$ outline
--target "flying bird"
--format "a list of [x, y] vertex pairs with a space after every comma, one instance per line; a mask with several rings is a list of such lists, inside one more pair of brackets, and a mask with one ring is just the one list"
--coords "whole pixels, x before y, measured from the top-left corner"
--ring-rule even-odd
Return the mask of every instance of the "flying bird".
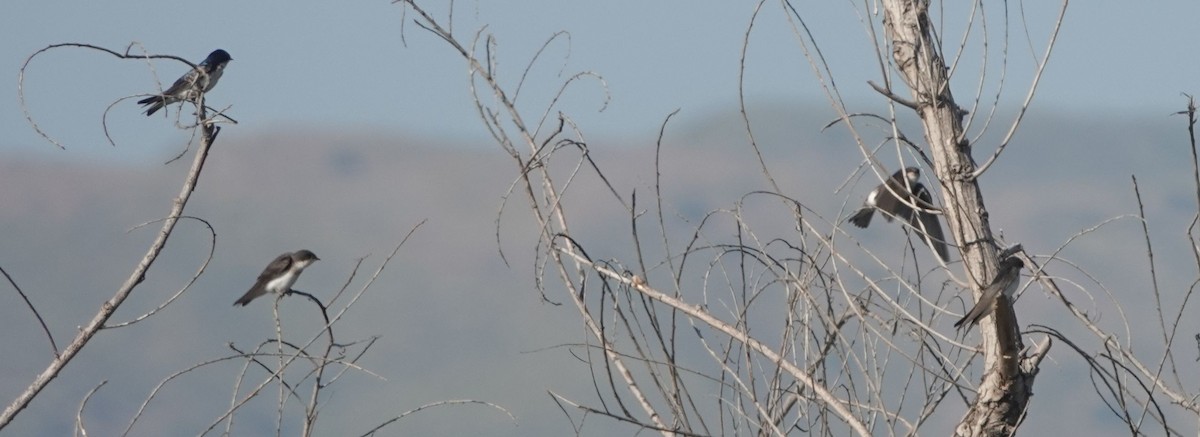
[[256, 283], [240, 298], [233, 305], [246, 305], [251, 301], [258, 297], [268, 293], [283, 294], [289, 292], [303, 270], [311, 264], [319, 259], [314, 253], [308, 250], [301, 250], [294, 252], [284, 253], [275, 258], [263, 271], [258, 277]]
[[908, 167], [895, 173], [887, 180], [872, 190], [868, 195], [862, 207], [847, 220], [859, 228], [867, 228], [877, 208], [887, 221], [891, 222], [894, 217], [898, 217], [908, 222], [934, 251], [942, 262], [948, 262], [948, 253], [944, 237], [937, 216], [928, 210], [933, 208], [931, 193], [919, 182], [920, 170], [915, 167]]
[[220, 48], [210, 53], [206, 59], [193, 69], [176, 80], [173, 85], [160, 95], [152, 96], [138, 101], [137, 103], [147, 108], [145, 113], [148, 117], [167, 105], [183, 101], [195, 101], [203, 94], [213, 89], [222, 75], [226, 65], [232, 59], [228, 53]]
[[1011, 299], [1019, 284], [1020, 271], [1024, 264], [1021, 260], [1014, 256], [1010, 256], [1001, 262], [998, 273], [989, 285], [985, 287], [977, 303], [969, 310], [965, 316], [954, 324], [954, 328], [959, 328], [965, 324], [967, 329], [976, 324], [984, 317], [991, 313], [998, 297], [1002, 294]]

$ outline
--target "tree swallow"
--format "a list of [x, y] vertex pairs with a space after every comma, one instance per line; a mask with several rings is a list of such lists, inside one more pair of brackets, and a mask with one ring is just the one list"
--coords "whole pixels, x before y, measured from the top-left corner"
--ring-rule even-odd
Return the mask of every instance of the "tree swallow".
[[984, 288], [982, 294], [977, 302], [964, 317], [954, 324], [955, 329], [967, 324], [967, 329], [979, 322], [979, 320], [991, 313], [997, 299], [1002, 294], [1011, 299], [1018, 287], [1021, 268], [1025, 265], [1021, 260], [1014, 256], [1010, 256], [1001, 262], [997, 275], [988, 286]]
[[299, 250], [299, 251], [281, 254], [268, 265], [258, 277], [256, 282], [233, 306], [246, 305], [255, 298], [268, 293], [283, 294], [289, 292], [303, 270], [319, 258], [312, 252], [308, 250]]
[[[884, 183], [879, 185], [868, 194], [863, 206], [848, 219], [854, 225], [861, 228], [867, 228], [876, 209], [880, 210], [885, 219], [890, 223], [894, 217], [899, 217], [907, 221], [921, 236], [943, 262], [948, 262], [948, 253], [941, 227], [937, 216], [926, 210], [934, 208], [930, 192], [919, 182], [920, 170], [915, 167], [908, 167], [895, 173]], [[914, 209], [910, 204], [919, 207]]]
[[136, 102], [148, 108], [145, 113], [148, 117], [165, 106], [182, 101], [195, 101], [203, 94], [211, 90], [217, 83], [220, 78], [227, 63], [232, 59], [228, 53], [220, 48], [209, 54], [207, 58], [196, 67], [176, 80], [173, 85], [160, 95], [149, 97]]

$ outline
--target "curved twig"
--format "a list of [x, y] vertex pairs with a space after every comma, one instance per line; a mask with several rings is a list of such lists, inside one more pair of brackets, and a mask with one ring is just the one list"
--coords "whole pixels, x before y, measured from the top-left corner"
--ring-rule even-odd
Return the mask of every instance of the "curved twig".
[[87, 392], [81, 401], [76, 413], [75, 427], [73, 435], [77, 436], [81, 435], [85, 437], [87, 436], [86, 428], [83, 423], [82, 414], [88, 402], [97, 391], [107, 383], [107, 380], [104, 380]]
[[968, 176], [968, 180], [977, 178], [985, 172], [995, 162], [1014, 136], [1035, 94], [1041, 78], [1049, 61], [1050, 56], [1057, 40], [1058, 34], [1062, 27], [1069, 0], [1062, 0], [1062, 4], [1058, 18], [1055, 22], [1047, 47], [1044, 53], [1025, 98], [1010, 128], [992, 155], [972, 173]]
[[517, 422], [517, 418], [510, 411], [499, 405], [489, 402], [469, 399], [463, 400], [447, 400], [430, 403], [402, 413], [396, 417], [384, 422], [362, 434], [363, 437], [375, 435], [376, 432], [389, 425], [408, 416], [422, 411], [428, 409], [442, 406], [453, 405], [475, 404], [487, 406], [500, 411], [506, 414], [515, 425]]
[[[65, 150], [65, 146], [52, 138], [37, 124], [29, 110], [25, 100], [24, 85], [25, 71], [31, 61], [39, 55], [50, 50], [64, 47], [83, 48], [96, 50], [110, 54], [121, 59], [170, 59], [182, 62], [195, 69], [196, 65], [183, 58], [172, 55], [130, 54], [133, 45], [141, 45], [134, 43], [127, 47], [123, 54], [110, 49], [85, 43], [60, 43], [50, 45], [38, 50], [26, 58], [19, 71], [18, 84], [18, 96], [21, 109], [27, 120], [39, 135], [60, 149]], [[130, 97], [126, 97], [118, 100], [120, 101]], [[107, 138], [107, 127], [105, 130]], [[161, 82], [158, 87], [161, 89]]]
[[[147, 272], [157, 259], [183, 213], [185, 207], [190, 199], [218, 129], [214, 126], [204, 125], [200, 144], [190, 169], [157, 236], [139, 263], [111, 298], [104, 303], [90, 321], [80, 329], [74, 340], [64, 349], [62, 354], [51, 361], [29, 386], [0, 413], [0, 429], [5, 428], [17, 414], [26, 407], [49, 382], [56, 378], [60, 372], [104, 326], [107, 321], [145, 278]], [[201, 119], [207, 118], [202, 108], [197, 116]], [[97, 48], [120, 56], [114, 52]]]
[[59, 356], [59, 350], [53, 336], [40, 312], [36, 309], [29, 298], [14, 281], [7, 271], [0, 267], [0, 272], [14, 289], [15, 289], [37, 320], [45, 333], [52, 349], [52, 352], [57, 359]]
[[[215, 231], [210, 223], [204, 219], [192, 216], [182, 216], [181, 219], [192, 219], [201, 222], [210, 231], [210, 247], [205, 259], [187, 283], [169, 298], [157, 307], [144, 314], [126, 322], [111, 324], [105, 324], [102, 329], [109, 329], [122, 327], [134, 324], [147, 318], [157, 313], [173, 302], [192, 286], [205, 271], [207, 267], [211, 262], [215, 254], [216, 235]], [[166, 219], [159, 219], [152, 221], [140, 224], [127, 231], [127, 233], [151, 224], [160, 222]]]

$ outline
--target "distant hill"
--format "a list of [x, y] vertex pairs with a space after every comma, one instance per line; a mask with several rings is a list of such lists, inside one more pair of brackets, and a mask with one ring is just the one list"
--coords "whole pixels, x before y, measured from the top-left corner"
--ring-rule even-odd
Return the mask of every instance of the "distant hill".
[[[217, 231], [215, 259], [193, 289], [163, 314], [131, 327], [105, 333], [14, 425], [14, 435], [66, 435], [74, 413], [46, 406], [77, 405], [85, 392], [104, 378], [113, 382], [90, 404], [118, 424], [94, 420], [92, 433], [111, 435], [159, 379], [190, 364], [228, 353], [225, 343], [254, 344], [273, 335], [268, 302], [230, 307], [273, 256], [306, 247], [321, 257], [296, 286], [319, 296], [331, 296], [346, 280], [357, 258], [370, 254], [355, 283], [357, 287], [408, 230], [423, 219], [428, 219], [343, 326], [346, 338], [384, 335], [364, 364], [389, 381], [362, 375], [347, 379], [322, 418], [329, 429], [357, 429], [430, 401], [469, 397], [500, 403], [522, 418], [518, 428], [486, 414], [437, 413], [404, 429], [416, 435], [481, 432], [491, 435], [566, 435], [571, 430], [544, 392], [548, 389], [583, 397], [591, 394], [586, 370], [556, 345], [578, 342], [581, 334], [571, 310], [544, 304], [532, 286], [534, 235], [520, 187], [511, 191], [518, 165], [488, 141], [457, 142], [336, 127], [267, 131], [230, 127], [220, 136], [187, 214], [206, 219]], [[1191, 274], [1184, 232], [1195, 211], [1189, 153], [1182, 119], [1157, 115], [1100, 119], [1034, 110], [995, 168], [981, 179], [992, 224], [1035, 254], [1049, 254], [1076, 232], [1112, 217], [1137, 212], [1130, 175], [1137, 174], [1161, 263], [1160, 278], [1166, 286], [1183, 287]], [[124, 278], [153, 236], [154, 226], [126, 233], [130, 228], [166, 215], [191, 157], [172, 164], [97, 164], [69, 159], [70, 150], [52, 160], [17, 153], [0, 160], [0, 228], [4, 229], [0, 263], [42, 309], [61, 345]], [[831, 222], [847, 215], [876, 182], [874, 173], [855, 174], [862, 156], [843, 125], [819, 129], [834, 118], [829, 108], [764, 104], [750, 106], [751, 124], [765, 164], [784, 195], [797, 199]], [[683, 236], [709, 210], [734, 207], [751, 190], [771, 190], [737, 112], [682, 114], [668, 125], [660, 155], [664, 201], [673, 230]], [[1084, 238], [1065, 254], [1098, 273], [1118, 298], [1147, 283], [1139, 223], [1126, 219]], [[566, 192], [575, 230], [598, 256], [622, 259], [630, 255], [629, 217], [595, 176], [584, 170]], [[627, 200], [636, 191], [639, 211], [654, 207], [656, 137], [610, 139], [600, 135], [587, 148], [617, 192]], [[117, 319], [125, 320], [149, 309], [175, 291], [194, 272], [207, 251], [208, 233], [195, 222], [184, 222], [161, 262]], [[7, 349], [31, 352], [7, 356], [0, 378], [0, 398], [12, 398], [48, 360], [48, 347], [29, 312], [10, 291], [0, 309]], [[194, 429], [227, 405], [232, 367], [202, 373], [211, 389], [193, 393], [177, 388], [141, 429]], [[886, 252], [903, 240], [895, 225], [848, 231], [862, 243]], [[1038, 292], [1019, 303], [1023, 323], [1050, 323]], [[857, 126], [868, 148], [881, 144], [891, 131], [874, 120]], [[1005, 127], [996, 122], [987, 136], [973, 145], [977, 162], [985, 161]], [[564, 184], [580, 152], [563, 149], [552, 160]], [[1065, 382], [1041, 378], [1040, 396], [1052, 396]], [[883, 162], [896, 166], [897, 152], [888, 145], [878, 154]], [[1059, 429], [1039, 415], [1025, 429]], [[766, 220], [787, 227], [792, 217], [780, 214]], [[498, 244], [495, 224], [506, 194]], [[185, 408], [194, 415], [168, 413]]]

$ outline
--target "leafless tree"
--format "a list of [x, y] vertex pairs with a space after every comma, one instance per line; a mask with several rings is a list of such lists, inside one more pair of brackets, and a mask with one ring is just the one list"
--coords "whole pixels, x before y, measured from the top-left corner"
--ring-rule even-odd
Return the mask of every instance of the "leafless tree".
[[[184, 210], [194, 192], [206, 159], [220, 131], [218, 124], [222, 120], [219, 113], [210, 116], [202, 94], [195, 103], [196, 123], [191, 127], [198, 135], [197, 149], [191, 166], [185, 177], [180, 190], [165, 218], [161, 220], [161, 227], [156, 238], [125, 281], [112, 297], [102, 304], [90, 321], [81, 326], [75, 338], [61, 350], [57, 347], [48, 329], [46, 334], [53, 349], [53, 357], [44, 369], [18, 397], [11, 402], [0, 415], [0, 430], [10, 423], [77, 355], [96, 335], [103, 330], [128, 325], [149, 317], [169, 304], [190, 287], [208, 265], [207, 259], [200, 267], [193, 278], [172, 297], [158, 308], [129, 322], [114, 324], [108, 323], [111, 317], [141, 283], [161, 253], [180, 220], [185, 219]], [[173, 59], [194, 66], [182, 58], [165, 55], [133, 54], [130, 49], [120, 52], [88, 44], [67, 43], [48, 46], [27, 58], [21, 72], [20, 87], [23, 100], [23, 90], [25, 67], [40, 54], [50, 50], [62, 48], [79, 48], [101, 51], [123, 59]], [[60, 148], [65, 147], [53, 140], [39, 128], [22, 101], [22, 106], [32, 126], [44, 137]], [[30, 309], [42, 321], [35, 308], [30, 304]]]
[[[197, 434], [208, 434], [223, 424], [225, 436], [233, 432], [236, 414], [257, 398], [263, 398], [276, 387], [276, 428], [282, 431], [285, 421], [298, 421], [302, 436], [315, 435], [319, 413], [330, 411], [329, 396], [322, 394], [349, 372], [380, 377], [357, 364], [376, 342], [377, 337], [348, 341], [335, 335], [335, 326], [346, 320], [346, 313], [376, 282], [383, 270], [423, 222], [416, 225], [363, 283], [351, 290], [364, 259], [359, 260], [340, 290], [326, 302], [301, 290], [291, 290], [275, 299], [275, 336], [249, 348], [230, 342], [230, 354], [195, 364], [163, 378], [147, 396], [128, 423], [123, 435], [129, 435], [149, 414], [147, 408], [162, 394], [171, 390], [187, 391], [195, 388], [187, 384], [211, 384], [214, 378], [234, 381], [228, 407]], [[13, 289], [23, 297], [30, 311], [41, 324], [53, 355], [45, 368], [0, 414], [0, 431], [10, 424], [78, 355], [98, 334], [130, 326], [156, 316], [186, 292], [207, 269], [216, 245], [216, 233], [207, 220], [185, 215], [185, 210], [197, 186], [206, 161], [224, 123], [237, 123], [222, 110], [215, 110], [205, 105], [205, 96], [201, 93], [194, 101], [182, 103], [175, 119], [176, 126], [193, 134], [195, 150], [193, 161], [165, 218], [141, 225], [135, 228], [161, 223], [157, 237], [122, 285], [111, 298], [100, 305], [92, 319], [80, 327], [77, 336], [62, 349], [57, 344], [47, 324], [78, 322], [45, 319], [25, 293], [7, 273], [0, 269]], [[112, 317], [139, 287], [158, 260], [181, 220], [193, 220], [205, 225], [209, 232], [209, 252], [189, 281], [154, 309], [126, 321], [113, 321]], [[48, 46], [28, 57], [21, 72], [22, 106], [31, 125], [43, 138], [61, 149], [66, 148], [41, 128], [24, 103], [25, 68], [40, 54], [57, 49], [80, 49], [104, 52], [120, 59], [150, 62], [157, 59], [175, 60], [196, 68], [193, 64], [177, 56], [134, 53], [136, 45], [117, 51], [89, 44], [69, 43]], [[433, 402], [363, 429], [364, 435], [370, 435], [406, 416], [432, 407], [471, 404], [483, 404], [507, 413], [501, 406], [481, 401], [460, 400]], [[302, 316], [284, 316], [280, 311], [280, 299], [286, 296], [301, 296], [317, 310]], [[85, 414], [88, 402], [108, 381], [100, 381], [81, 401], [75, 416], [76, 434], [88, 435]], [[230, 376], [213, 365], [242, 362], [240, 374]], [[295, 317], [304, 317], [305, 321], [319, 320], [314, 332], [302, 333], [311, 323], [301, 323]], [[188, 123], [182, 114], [190, 107], [195, 109], [195, 120]], [[202, 374], [200, 381], [184, 382], [183, 376]], [[122, 98], [108, 106], [110, 111], [118, 103], [142, 95]]]
[[[378, 340], [378, 336], [347, 342], [336, 340], [335, 327], [373, 285], [390, 260], [423, 222], [413, 228], [400, 244], [386, 257], [372, 275], [354, 292], [348, 293], [362, 263], [361, 258], [342, 287], [327, 303], [311, 294], [296, 289], [276, 297], [274, 307], [275, 337], [258, 343], [254, 350], [246, 350], [230, 342], [231, 354], [203, 362], [177, 372], [163, 379], [146, 398], [126, 428], [125, 435], [130, 433], [159, 393], [182, 376], [234, 360], [242, 362], [242, 369], [236, 379], [228, 408], [217, 417], [199, 435], [209, 434], [224, 422], [223, 436], [234, 434], [236, 413], [257, 398], [264, 397], [274, 385], [277, 390], [275, 409], [277, 430], [283, 430], [285, 419], [293, 417], [291, 405], [299, 405], [303, 413], [299, 415], [301, 435], [314, 436], [319, 413], [330, 409], [323, 391], [332, 386], [348, 372], [353, 371], [384, 379], [357, 363]], [[292, 295], [302, 297], [315, 308], [321, 322], [312, 334], [292, 334], [302, 328], [286, 328], [279, 304], [283, 298]], [[367, 432], [367, 436], [394, 420], [394, 418]], [[467, 401], [489, 405], [504, 412], [499, 406], [476, 401]], [[77, 428], [84, 428], [82, 420], [77, 420]], [[263, 375], [256, 379], [254, 373]]]
[[[1178, 344], [1177, 327], [1192, 292], [1188, 289], [1177, 313], [1159, 312], [1162, 355], [1135, 355], [1131, 337], [1113, 334], [1121, 328], [1101, 326], [1067, 299], [1050, 269], [1074, 265], [1052, 254], [1025, 254], [1020, 244], [1002, 242], [993, 231], [978, 181], [1003, 154], [1032, 102], [1068, 6], [1065, 0], [1051, 25], [1015, 116], [998, 143], [980, 142], [981, 133], [1000, 124], [995, 117], [1005, 85], [1009, 30], [1015, 28], [1007, 3], [972, 2], [952, 9], [968, 11], [960, 44], [948, 51], [943, 19], [932, 19], [930, 2], [907, 0], [866, 1], [855, 10], [874, 41], [880, 76], [869, 85], [879, 92], [886, 115], [855, 113], [846, 109], [821, 48], [796, 4], [783, 0], [776, 12], [785, 16], [838, 117], [834, 124], [849, 131], [870, 171], [881, 182], [891, 173], [877, 150], [893, 150], [901, 161], [929, 168], [941, 198], [925, 210], [940, 215], [962, 264], [939, 263], [931, 269], [862, 248], [837, 218], [784, 195], [764, 162], [761, 174], [774, 190], [750, 193], [682, 230], [664, 206], [662, 171], [656, 172], [649, 203], [619, 189], [592, 157], [584, 131], [559, 104], [560, 97], [583, 82], [606, 86], [598, 74], [583, 72], [567, 77], [548, 106], [527, 113], [515, 104], [529, 70], [563, 33], [555, 34], [539, 50], [517, 81], [506, 81], [498, 68], [499, 44], [485, 28], [465, 36], [453, 30], [453, 9], [438, 17], [416, 0], [399, 0], [417, 24], [459, 53], [469, 68], [469, 84], [480, 119], [512, 161], [515, 177], [510, 193], [526, 198], [529, 224], [538, 231], [534, 278], [547, 300], [568, 299], [589, 336], [579, 353], [593, 372], [594, 400], [585, 403], [557, 393], [550, 394], [579, 428], [585, 416], [598, 415], [665, 435], [914, 434], [955, 404], [967, 407], [954, 431], [956, 435], [1013, 435], [1027, 415], [1040, 413], [1030, 407], [1035, 378], [1054, 338], [1068, 345], [1099, 381], [1096, 390], [1134, 434], [1148, 433], [1153, 424], [1166, 434], [1185, 435], [1200, 415], [1196, 391], [1187, 387], [1171, 347]], [[956, 335], [945, 321], [962, 315], [952, 302], [974, 302], [996, 277], [1002, 259], [1012, 254], [1025, 262], [1025, 288], [1041, 287], [1094, 336], [1094, 350], [1048, 326], [1019, 326], [1010, 295], [1001, 295], [979, 326], [981, 346]], [[611, 246], [615, 236], [596, 237], [570, 208], [603, 201], [619, 206], [628, 217], [630, 246], [623, 249], [626, 257], [601, 259], [589, 255], [589, 247]], [[958, 62], [974, 55], [982, 66], [971, 105], [964, 105], [951, 90]], [[763, 224], [767, 216], [789, 218], [791, 227], [781, 232]], [[922, 135], [906, 136], [903, 118], [917, 117]], [[871, 133], [862, 119], [883, 120], [883, 133]], [[763, 162], [746, 114], [751, 150]], [[765, 12], [765, 0], [755, 8], [755, 21]], [[671, 158], [659, 148], [655, 165]], [[1197, 176], [1197, 207], [1200, 211], [1200, 180]], [[981, 381], [970, 377], [978, 364]], [[987, 64], [998, 55], [1001, 66]]]

